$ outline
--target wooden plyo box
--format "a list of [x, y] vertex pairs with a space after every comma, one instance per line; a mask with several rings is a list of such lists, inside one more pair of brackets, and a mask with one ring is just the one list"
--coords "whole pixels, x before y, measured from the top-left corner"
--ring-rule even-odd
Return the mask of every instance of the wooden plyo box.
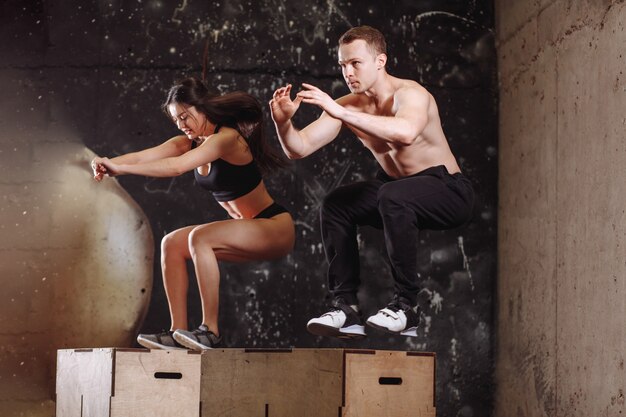
[[136, 349], [99, 348], [93, 349], [57, 350], [56, 399], [56, 417], [65, 417], [181, 416], [199, 416], [200, 383], [201, 370], [200, 354], [189, 354], [185, 351], [175, 351]]
[[323, 349], [216, 349], [199, 353], [184, 351], [104, 348], [93, 349], [59, 350], [57, 357], [57, 417], [161, 417], [373, 417], [435, 417], [435, 357], [434, 353], [369, 350]]

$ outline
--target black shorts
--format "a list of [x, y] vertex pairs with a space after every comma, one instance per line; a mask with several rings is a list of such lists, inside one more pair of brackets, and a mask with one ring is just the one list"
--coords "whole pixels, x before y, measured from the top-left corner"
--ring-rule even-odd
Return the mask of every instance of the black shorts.
[[288, 210], [275, 202], [263, 210], [253, 218], [257, 219], [262, 218], [267, 219], [271, 218], [279, 214], [286, 213], [288, 213]]

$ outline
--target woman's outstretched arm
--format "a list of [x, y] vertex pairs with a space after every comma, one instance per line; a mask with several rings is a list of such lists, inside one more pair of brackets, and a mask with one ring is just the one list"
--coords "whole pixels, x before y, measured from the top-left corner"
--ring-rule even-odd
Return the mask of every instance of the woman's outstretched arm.
[[[130, 174], [135, 175], [141, 175], [153, 177], [168, 177], [177, 176], [213, 161], [228, 153], [236, 146], [238, 133], [233, 129], [224, 128], [218, 133], [211, 136], [195, 149], [191, 149], [181, 154], [150, 160], [112, 158], [114, 159], [102, 158], [97, 158], [96, 164], [103, 167], [109, 176], [126, 175]], [[188, 142], [190, 141], [182, 136]]]
[[179, 156], [187, 152], [191, 147], [191, 142], [185, 135], [180, 135], [171, 138], [163, 143], [159, 145], [136, 152], [132, 152], [112, 158], [95, 157], [91, 162], [91, 166], [94, 172], [94, 178], [99, 182], [103, 176], [110, 173], [102, 163], [102, 161], [107, 159], [114, 164], [128, 165], [145, 163], [159, 160], [171, 157]]

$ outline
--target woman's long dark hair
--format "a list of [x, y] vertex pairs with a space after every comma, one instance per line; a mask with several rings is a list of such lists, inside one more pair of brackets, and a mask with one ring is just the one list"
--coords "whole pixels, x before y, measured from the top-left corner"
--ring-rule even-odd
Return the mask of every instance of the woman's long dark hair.
[[173, 103], [183, 104], [195, 107], [197, 111], [203, 113], [211, 123], [236, 129], [246, 141], [257, 164], [262, 173], [270, 173], [276, 169], [282, 168], [288, 165], [286, 159], [268, 144], [264, 131], [263, 120], [263, 113], [261, 104], [253, 95], [240, 91], [233, 92], [221, 95], [216, 93], [210, 92], [204, 82], [197, 78], [191, 77], [180, 81], [170, 88], [166, 99], [162, 106], [163, 111], [170, 116], [168, 106]]

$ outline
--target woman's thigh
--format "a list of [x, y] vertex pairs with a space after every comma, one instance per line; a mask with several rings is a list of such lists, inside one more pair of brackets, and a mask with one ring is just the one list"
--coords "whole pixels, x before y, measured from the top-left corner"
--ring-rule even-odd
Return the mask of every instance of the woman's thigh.
[[196, 226], [190, 234], [189, 245], [197, 245], [200, 250], [202, 246], [207, 245], [213, 250], [218, 260], [237, 262], [243, 262], [253, 260], [266, 260], [278, 258], [286, 255], [293, 249], [295, 238], [295, 228], [291, 217], [287, 212], [268, 219], [240, 219], [219, 221], [204, 225]]

